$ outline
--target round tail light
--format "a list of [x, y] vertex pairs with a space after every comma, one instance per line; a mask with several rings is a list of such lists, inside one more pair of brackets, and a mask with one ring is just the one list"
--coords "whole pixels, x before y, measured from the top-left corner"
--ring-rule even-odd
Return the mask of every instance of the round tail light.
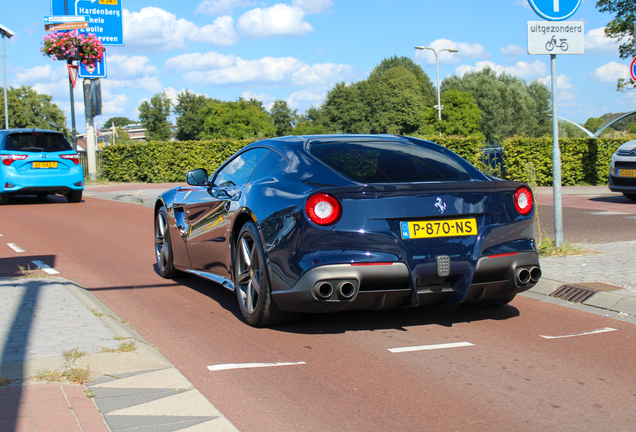
[[307, 215], [311, 221], [318, 225], [329, 225], [335, 223], [340, 217], [342, 210], [340, 202], [333, 196], [326, 194], [318, 194], [311, 197], [307, 202], [305, 206], [305, 210]]
[[531, 190], [525, 186], [521, 186], [515, 191], [514, 198], [514, 203], [517, 210], [521, 215], [528, 215], [532, 211], [533, 207], [533, 198]]

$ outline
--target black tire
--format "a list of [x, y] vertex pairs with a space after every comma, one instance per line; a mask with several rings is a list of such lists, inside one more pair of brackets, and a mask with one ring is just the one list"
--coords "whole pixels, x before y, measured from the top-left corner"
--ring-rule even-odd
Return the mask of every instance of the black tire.
[[0, 205], [3, 205], [8, 204], [9, 198], [9, 194], [5, 193], [0, 193]]
[[240, 309], [245, 321], [250, 325], [260, 327], [289, 323], [299, 320], [302, 314], [283, 311], [279, 309], [272, 299], [268, 271], [264, 261], [263, 247], [255, 223], [249, 222], [240, 229], [235, 249], [234, 261], [235, 281], [235, 288]]
[[474, 308], [491, 308], [500, 307], [505, 305], [509, 303], [514, 299], [516, 295], [512, 294], [507, 296], [489, 299], [485, 299], [478, 302], [470, 302], [462, 303], [463, 306]]
[[74, 190], [70, 192], [69, 192], [67, 196], [66, 197], [69, 203], [79, 203], [81, 200], [83, 191], [79, 190], [80, 191]]
[[627, 198], [632, 201], [636, 201], [636, 193], [623, 193], [623, 195]]
[[169, 226], [168, 222], [167, 213], [163, 205], [156, 214], [155, 217], [155, 255], [159, 272], [162, 277], [170, 279], [178, 275], [180, 272], [176, 270], [173, 264], [173, 253], [170, 238]]

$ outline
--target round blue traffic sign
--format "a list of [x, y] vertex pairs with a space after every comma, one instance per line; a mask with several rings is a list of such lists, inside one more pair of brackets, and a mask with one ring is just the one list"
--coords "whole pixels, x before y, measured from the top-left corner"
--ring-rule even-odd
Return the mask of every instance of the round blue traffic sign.
[[528, 0], [530, 5], [538, 15], [547, 20], [554, 21], [559, 21], [567, 19], [575, 13], [583, 0]]
[[630, 68], [630, 73], [632, 80], [636, 82], [636, 58], [634, 58], [631, 63]]

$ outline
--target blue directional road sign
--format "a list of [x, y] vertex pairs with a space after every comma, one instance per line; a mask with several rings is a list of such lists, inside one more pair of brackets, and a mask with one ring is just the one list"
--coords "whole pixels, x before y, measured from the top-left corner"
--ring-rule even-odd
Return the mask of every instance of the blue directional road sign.
[[89, 17], [89, 28], [77, 31], [94, 33], [104, 46], [124, 46], [122, 0], [51, 0], [51, 15], [57, 16], [62, 15], [85, 15]]
[[81, 63], [79, 68], [78, 75], [81, 78], [107, 78], [106, 59], [105, 53], [102, 60], [98, 62], [91, 66]]
[[631, 63], [630, 68], [630, 73], [632, 80], [636, 81], [636, 58], [634, 58]]
[[583, 0], [528, 0], [530, 5], [538, 15], [547, 20], [554, 21], [559, 21], [567, 19], [575, 13]]

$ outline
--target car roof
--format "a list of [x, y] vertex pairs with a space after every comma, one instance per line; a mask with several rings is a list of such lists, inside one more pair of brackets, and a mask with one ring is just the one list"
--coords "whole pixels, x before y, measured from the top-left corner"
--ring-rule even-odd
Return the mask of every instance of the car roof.
[[30, 128], [15, 128], [11, 129], [4, 129], [0, 130], [0, 136], [4, 138], [6, 136], [11, 134], [20, 133], [54, 133], [61, 134], [61, 132], [53, 130], [42, 129]]

